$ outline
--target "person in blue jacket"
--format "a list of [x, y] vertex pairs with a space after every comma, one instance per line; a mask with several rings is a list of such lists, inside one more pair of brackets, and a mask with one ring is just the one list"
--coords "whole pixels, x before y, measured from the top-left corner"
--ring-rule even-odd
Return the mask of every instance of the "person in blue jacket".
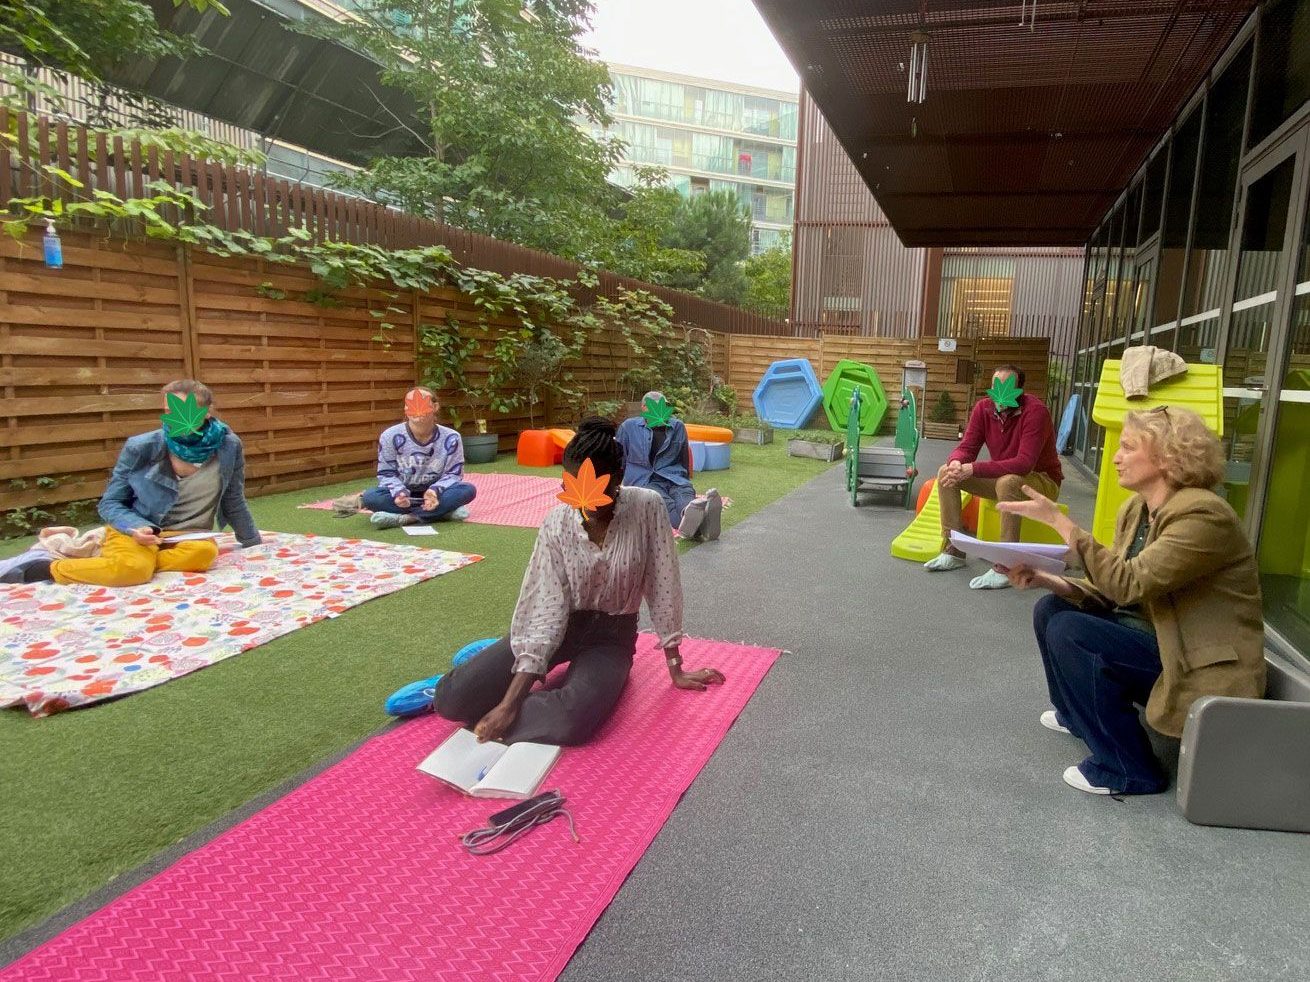
[[213, 396], [209, 388], [198, 381], [182, 378], [162, 387], [167, 412], [167, 396], [192, 397], [205, 416], [196, 431], [175, 437], [163, 427], [129, 438], [121, 451], [97, 510], [106, 525], [99, 556], [58, 560], [34, 550], [22, 568], [6, 571], [4, 582], [53, 580], [60, 584], [88, 584], [109, 587], [138, 585], [148, 582], [157, 571], [205, 572], [219, 555], [218, 545], [209, 539], [169, 542], [167, 532], [207, 531], [230, 524], [242, 548], [260, 544], [261, 537], [243, 493], [245, 465], [241, 439], [212, 414]]
[[[616, 438], [624, 450], [626, 463], [623, 484], [657, 490], [665, 504], [671, 525], [685, 537], [717, 538], [722, 501], [717, 491], [712, 489], [702, 498], [697, 498], [691, 479], [691, 450], [685, 424], [675, 417], [670, 417], [665, 425], [651, 426], [643, 415], [625, 419], [618, 427]], [[662, 392], [650, 391], [642, 402], [650, 405], [666, 400]]]

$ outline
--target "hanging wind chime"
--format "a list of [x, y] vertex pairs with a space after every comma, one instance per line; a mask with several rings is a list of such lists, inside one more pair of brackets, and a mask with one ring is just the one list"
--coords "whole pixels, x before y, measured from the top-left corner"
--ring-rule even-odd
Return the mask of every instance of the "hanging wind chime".
[[921, 104], [925, 101], [928, 63], [928, 35], [919, 29], [910, 34], [911, 48], [908, 76], [907, 103]]

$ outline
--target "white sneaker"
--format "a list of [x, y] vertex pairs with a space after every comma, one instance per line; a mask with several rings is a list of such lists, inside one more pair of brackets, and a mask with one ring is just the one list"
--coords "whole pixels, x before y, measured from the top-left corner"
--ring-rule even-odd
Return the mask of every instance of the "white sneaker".
[[1003, 589], [1008, 588], [1012, 585], [1007, 577], [993, 569], [989, 569], [988, 571], [972, 579], [969, 585], [971, 589], [978, 590]]
[[447, 520], [460, 522], [468, 520], [470, 513], [467, 506], [460, 506], [446, 516]]
[[1040, 715], [1039, 720], [1041, 724], [1046, 728], [1053, 731], [1066, 734], [1071, 734], [1071, 730], [1061, 724], [1058, 720], [1058, 716], [1054, 710], [1047, 710]]
[[1074, 788], [1095, 795], [1107, 796], [1116, 793], [1111, 789], [1092, 785], [1083, 774], [1077, 765], [1067, 768], [1063, 773], [1063, 779], [1065, 783]]
[[968, 564], [965, 559], [944, 551], [935, 558], [923, 564], [925, 569], [932, 571], [951, 571], [963, 568]]

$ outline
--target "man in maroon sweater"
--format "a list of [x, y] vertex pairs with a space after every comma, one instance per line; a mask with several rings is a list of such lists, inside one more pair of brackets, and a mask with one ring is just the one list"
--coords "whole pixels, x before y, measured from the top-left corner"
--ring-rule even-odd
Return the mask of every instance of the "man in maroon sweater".
[[[924, 566], [931, 571], [946, 571], [965, 567], [965, 555], [950, 545], [949, 532], [962, 529], [962, 491], [999, 501], [1025, 501], [1024, 484], [1055, 500], [1063, 478], [1052, 421], [1046, 404], [1031, 395], [1020, 394], [1014, 407], [1002, 408], [989, 397], [975, 404], [962, 440], [937, 475], [943, 537], [943, 552]], [[1007, 577], [991, 569], [969, 582], [972, 589], [1000, 589], [1010, 586]], [[993, 386], [1010, 378], [1021, 391], [1025, 380], [1024, 373], [1011, 364], [998, 367], [993, 376]], [[1002, 513], [1002, 541], [1012, 542], [1020, 540], [1020, 516]], [[979, 450], [986, 445], [990, 460], [977, 461]]]

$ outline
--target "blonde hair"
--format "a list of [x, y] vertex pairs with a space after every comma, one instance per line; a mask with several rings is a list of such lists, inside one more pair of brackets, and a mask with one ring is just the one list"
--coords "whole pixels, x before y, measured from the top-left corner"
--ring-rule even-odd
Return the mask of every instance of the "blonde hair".
[[1148, 451], [1170, 484], [1182, 488], [1213, 488], [1223, 479], [1225, 459], [1220, 440], [1197, 413], [1183, 408], [1164, 406], [1152, 410], [1129, 412], [1124, 421], [1124, 430], [1131, 428], [1141, 436]]

